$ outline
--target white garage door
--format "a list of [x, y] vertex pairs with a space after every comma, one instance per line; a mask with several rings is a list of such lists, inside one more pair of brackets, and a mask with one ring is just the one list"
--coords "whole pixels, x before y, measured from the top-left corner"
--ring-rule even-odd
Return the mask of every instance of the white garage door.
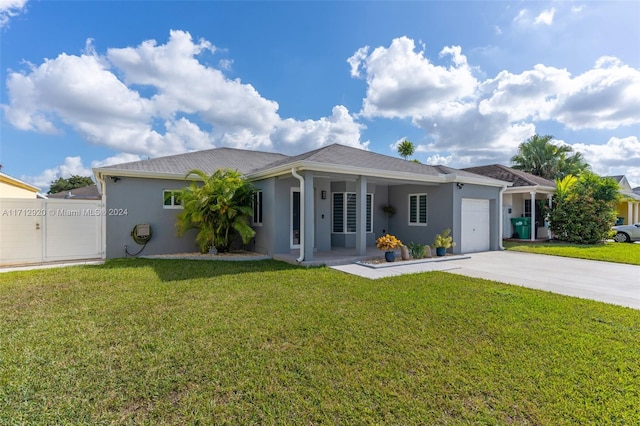
[[476, 199], [462, 198], [461, 218], [462, 222], [461, 249], [463, 253], [486, 251], [490, 250], [490, 203], [488, 199]]

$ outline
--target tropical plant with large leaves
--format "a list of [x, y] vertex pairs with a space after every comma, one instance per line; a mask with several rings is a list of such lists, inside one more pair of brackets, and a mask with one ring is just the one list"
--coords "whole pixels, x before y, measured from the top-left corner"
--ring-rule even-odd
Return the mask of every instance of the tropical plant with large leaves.
[[250, 225], [250, 218], [253, 212], [252, 205], [255, 189], [239, 172], [227, 169], [220, 169], [209, 176], [201, 170], [192, 170], [187, 174], [186, 178], [193, 175], [198, 176], [202, 182], [194, 181], [187, 187], [179, 192], [183, 211], [178, 215], [176, 226], [180, 237], [189, 229], [198, 229], [196, 240], [203, 254], [213, 247], [220, 253], [228, 252], [236, 236], [240, 236], [244, 245], [256, 234]]
[[578, 177], [583, 172], [588, 171], [589, 167], [581, 153], [577, 152], [574, 153], [573, 148], [568, 145], [556, 145], [550, 142], [553, 137], [549, 135], [540, 136], [536, 134], [519, 145], [517, 154], [511, 157], [512, 167], [550, 180], [561, 179], [570, 174]]
[[616, 218], [616, 204], [619, 197], [617, 182], [610, 178], [602, 178], [590, 172], [585, 172], [579, 178], [569, 175], [562, 179], [556, 180], [556, 193], [554, 197], [553, 207], [549, 210], [550, 227], [557, 239], [580, 244], [594, 244], [602, 241], [608, 237]]

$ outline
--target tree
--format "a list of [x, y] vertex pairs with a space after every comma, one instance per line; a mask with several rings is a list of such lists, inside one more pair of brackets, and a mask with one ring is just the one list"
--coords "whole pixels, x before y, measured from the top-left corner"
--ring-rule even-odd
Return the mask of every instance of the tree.
[[399, 154], [406, 160], [411, 156], [413, 155], [415, 151], [415, 147], [413, 143], [406, 139], [399, 144], [398, 143], [397, 149]]
[[551, 143], [552, 136], [548, 135], [540, 136], [536, 134], [519, 145], [517, 154], [511, 158], [513, 168], [525, 171], [532, 174], [551, 180], [556, 179], [561, 179], [570, 174], [577, 176], [589, 169], [589, 166], [580, 152], [570, 155], [574, 149], [567, 145], [558, 146]]
[[251, 228], [249, 220], [253, 212], [252, 205], [255, 189], [236, 171], [225, 169], [219, 169], [210, 176], [199, 170], [192, 170], [185, 176], [196, 175], [202, 179], [203, 183], [193, 182], [179, 193], [180, 200], [183, 210], [178, 216], [176, 226], [180, 237], [189, 229], [198, 229], [196, 240], [203, 254], [213, 247], [220, 253], [228, 252], [235, 237], [239, 235], [245, 245], [256, 232]]
[[87, 186], [95, 184], [94, 183], [91, 177], [85, 177], [77, 175], [73, 175], [66, 179], [61, 177], [56, 180], [52, 181], [49, 189], [48, 194], [53, 194], [57, 193]]
[[590, 172], [585, 172], [577, 179], [570, 175], [561, 180], [556, 180], [557, 187], [552, 208], [549, 213], [550, 227], [558, 239], [574, 243], [587, 244], [593, 244], [604, 241], [608, 237], [616, 219], [616, 205], [619, 195], [617, 182], [610, 178], [602, 178]]

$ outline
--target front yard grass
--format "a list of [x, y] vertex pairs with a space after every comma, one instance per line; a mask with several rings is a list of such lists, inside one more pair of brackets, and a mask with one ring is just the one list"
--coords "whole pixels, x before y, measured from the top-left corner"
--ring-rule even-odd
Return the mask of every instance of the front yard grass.
[[640, 244], [617, 243], [609, 242], [592, 245], [583, 245], [559, 242], [555, 241], [542, 243], [520, 242], [505, 241], [503, 246], [508, 250], [559, 256], [622, 263], [636, 265], [640, 265]]
[[303, 269], [275, 261], [241, 262], [124, 259], [111, 261], [102, 266], [86, 266], [0, 274], [0, 424], [470, 424], [636, 424], [640, 416], [640, 311], [627, 308], [439, 272], [408, 275], [373, 281], [325, 268]]

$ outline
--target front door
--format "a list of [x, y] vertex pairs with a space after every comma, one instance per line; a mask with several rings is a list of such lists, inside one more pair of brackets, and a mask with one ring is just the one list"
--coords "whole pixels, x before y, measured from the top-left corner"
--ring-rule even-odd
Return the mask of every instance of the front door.
[[290, 200], [291, 200], [290, 217], [291, 230], [290, 235], [290, 246], [292, 249], [296, 248], [300, 248], [300, 242], [301, 230], [300, 221], [301, 217], [300, 198], [300, 192], [299, 188], [292, 188]]

